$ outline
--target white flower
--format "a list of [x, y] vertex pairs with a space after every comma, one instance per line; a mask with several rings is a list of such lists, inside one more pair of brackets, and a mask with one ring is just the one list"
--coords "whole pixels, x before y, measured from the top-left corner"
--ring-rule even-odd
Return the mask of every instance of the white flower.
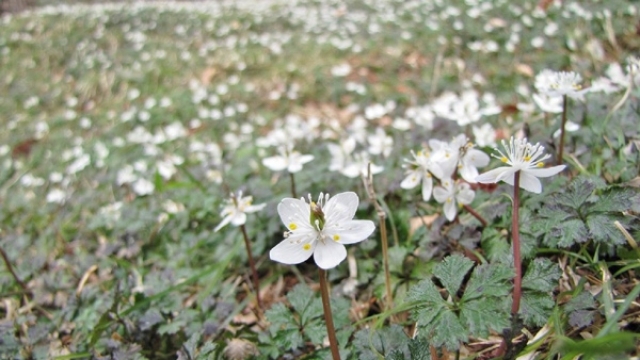
[[132, 184], [132, 188], [135, 193], [140, 196], [144, 196], [152, 194], [155, 189], [155, 185], [151, 182], [150, 181], [143, 178], [139, 178]]
[[275, 261], [286, 264], [296, 264], [306, 261], [312, 254], [316, 263], [321, 269], [329, 269], [335, 267], [346, 258], [347, 254], [344, 244], [352, 244], [362, 241], [371, 235], [375, 229], [374, 223], [369, 220], [353, 220], [359, 201], [358, 196], [352, 192], [339, 193], [330, 199], [328, 195], [320, 194], [317, 203], [312, 201], [309, 194], [309, 204], [303, 199], [286, 198], [281, 201], [277, 208], [280, 217], [288, 230], [285, 234], [285, 239], [270, 251], [270, 258]]
[[283, 147], [279, 148], [280, 155], [266, 158], [262, 160], [263, 165], [273, 171], [280, 171], [285, 169], [292, 174], [302, 170], [303, 164], [310, 162], [314, 159], [313, 155], [306, 154], [304, 155], [294, 150], [290, 147]]
[[371, 174], [374, 175], [379, 173], [383, 171], [384, 167], [375, 164], [371, 162], [367, 152], [361, 152], [354, 154], [353, 159], [348, 159], [345, 164], [345, 166], [339, 171], [344, 175], [350, 178], [356, 178], [368, 174], [370, 163]]
[[[576, 123], [570, 121], [566, 121], [568, 122], [565, 125], [565, 131], [568, 132], [574, 132], [580, 129], [580, 125]], [[559, 129], [555, 131], [553, 135], [554, 138], [558, 138], [561, 134], [561, 129]]]
[[432, 175], [442, 179], [443, 175], [443, 172], [439, 165], [435, 163], [431, 160], [431, 156], [427, 149], [419, 151], [417, 153], [411, 151], [412, 156], [415, 157], [413, 161], [405, 159], [407, 169], [407, 175], [400, 185], [404, 189], [412, 189], [422, 182], [422, 192], [423, 200], [428, 201], [431, 197], [433, 186], [433, 182]]
[[252, 205], [252, 196], [242, 197], [242, 191], [240, 191], [236, 194], [231, 194], [229, 199], [226, 200], [226, 203], [221, 212], [223, 219], [213, 231], [216, 232], [226, 225], [230, 223], [235, 226], [240, 226], [246, 224], [246, 213], [253, 213], [261, 210], [267, 205], [265, 204]]
[[455, 182], [450, 179], [446, 179], [442, 181], [441, 186], [434, 187], [433, 194], [436, 201], [444, 204], [444, 212], [446, 217], [449, 221], [453, 221], [456, 218], [458, 206], [467, 205], [473, 201], [475, 194], [468, 183], [464, 182]]
[[387, 135], [382, 128], [378, 127], [376, 130], [375, 134], [368, 136], [368, 140], [369, 146], [368, 150], [371, 155], [383, 155], [385, 158], [389, 156], [392, 150], [393, 146], [393, 138]]
[[473, 126], [472, 131], [474, 135], [476, 144], [481, 147], [489, 146], [494, 147], [496, 146], [495, 140], [496, 138], [496, 133], [492, 126], [488, 122], [479, 127]]
[[331, 158], [329, 168], [330, 171], [342, 171], [345, 167], [347, 165], [350, 154], [353, 152], [356, 146], [356, 141], [353, 137], [349, 137], [344, 140], [340, 141], [339, 144], [330, 143], [326, 144], [331, 155]]
[[463, 133], [457, 136], [449, 143], [444, 142], [437, 140], [430, 140], [429, 144], [433, 150], [432, 161], [436, 162], [443, 171], [443, 177], [453, 177], [454, 172], [457, 168], [463, 179], [469, 182], [475, 182], [475, 178], [478, 174], [477, 167], [483, 167], [489, 164], [490, 157], [483, 152], [473, 148], [474, 146]]
[[528, 191], [535, 193], [541, 193], [542, 187], [539, 177], [549, 177], [558, 174], [567, 166], [563, 165], [559, 165], [548, 168], [544, 168], [544, 161], [551, 156], [548, 154], [544, 154], [544, 148], [538, 143], [533, 145], [527, 142], [527, 139], [514, 139], [513, 136], [508, 144], [503, 140], [502, 144], [505, 149], [505, 153], [497, 149], [498, 155], [492, 155], [508, 165], [491, 170], [476, 177], [476, 181], [480, 183], [496, 183], [501, 180], [511, 185], [514, 185], [515, 173], [520, 171], [520, 187]]
[[582, 77], [578, 74], [574, 72], [565, 72], [563, 71], [557, 72], [545, 69], [536, 76], [535, 81], [535, 86], [539, 92], [544, 93], [552, 97], [559, 96], [568, 96], [574, 99], [582, 100], [584, 95], [589, 89], [583, 89], [581, 82], [582, 82]]

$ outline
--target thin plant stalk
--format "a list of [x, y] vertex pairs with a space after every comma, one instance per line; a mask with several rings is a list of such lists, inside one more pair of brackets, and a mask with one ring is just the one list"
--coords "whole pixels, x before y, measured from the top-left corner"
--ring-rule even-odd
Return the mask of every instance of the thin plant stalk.
[[290, 171], [289, 176], [290, 174], [291, 189], [292, 197], [296, 199], [297, 199], [297, 195], [296, 190], [294, 173], [291, 173]]
[[0, 255], [2, 256], [3, 260], [4, 261], [8, 271], [9, 271], [17, 284], [21, 287], [23, 291], [28, 295], [29, 291], [25, 283], [19, 278], [14, 269], [5, 251], [0, 247]]
[[260, 294], [259, 277], [255, 265], [254, 259], [252, 255], [251, 246], [249, 238], [244, 224], [239, 226], [240, 227], [244, 240], [250, 267], [252, 274], [253, 285], [255, 290], [256, 295], [256, 299], [258, 307], [262, 310], [263, 309]]
[[515, 272], [512, 309], [511, 308], [511, 313], [514, 318], [516, 317], [519, 310], [521, 297], [522, 268], [520, 247], [519, 226], [519, 194], [520, 172], [518, 170], [514, 175], [514, 190], [512, 216], [512, 239], [513, 253]]
[[563, 155], [564, 147], [565, 131], [565, 127], [567, 119], [567, 108], [568, 100], [567, 95], [563, 95], [563, 107], [561, 128], [560, 139], [559, 147], [558, 151], [557, 164], [562, 164]]
[[321, 295], [326, 326], [333, 360], [340, 360], [340, 357], [333, 319], [330, 303], [329, 293], [326, 270], [319, 268], [319, 275]]
[[373, 184], [373, 180], [371, 172], [371, 164], [369, 163], [366, 177], [363, 178], [365, 188], [366, 188], [368, 196], [372, 202], [378, 215], [381, 239], [384, 272], [385, 274], [386, 302], [386, 309], [390, 309], [393, 308], [393, 296], [392, 292], [390, 271], [388, 257], [388, 241], [386, 225], [386, 214], [384, 210], [377, 200], [377, 198]]
[[488, 223], [482, 216], [471, 207], [468, 205], [464, 204], [463, 207], [463, 208], [473, 216], [481, 223], [483, 227], [487, 227]]

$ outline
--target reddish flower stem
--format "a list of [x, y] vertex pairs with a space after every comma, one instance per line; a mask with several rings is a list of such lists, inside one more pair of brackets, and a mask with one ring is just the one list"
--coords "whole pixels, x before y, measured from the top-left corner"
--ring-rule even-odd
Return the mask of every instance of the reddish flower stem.
[[477, 219], [481, 223], [483, 227], [487, 227], [488, 224], [486, 220], [477, 212], [471, 207], [468, 205], [464, 204], [463, 207], [464, 209]]
[[292, 197], [296, 199], [297, 199], [297, 196], [295, 182], [294, 174], [293, 173], [289, 173], [290, 176], [291, 188]]
[[340, 356], [338, 348], [338, 344], [336, 336], [335, 331], [329, 297], [329, 291], [328, 287], [326, 271], [323, 269], [319, 268], [319, 275], [321, 295], [326, 326], [331, 350], [333, 360], [340, 360]]
[[240, 227], [244, 240], [247, 252], [248, 259], [252, 275], [254, 290], [256, 294], [256, 299], [258, 307], [262, 310], [263, 309], [261, 300], [260, 295], [260, 288], [259, 279], [252, 254], [250, 241], [244, 224], [240, 226]]
[[521, 293], [522, 269], [520, 248], [519, 225], [519, 197], [520, 175], [520, 171], [517, 171], [514, 175], [514, 191], [512, 215], [512, 241], [515, 272], [513, 295], [513, 300], [511, 312], [513, 317], [517, 316], [520, 307]]

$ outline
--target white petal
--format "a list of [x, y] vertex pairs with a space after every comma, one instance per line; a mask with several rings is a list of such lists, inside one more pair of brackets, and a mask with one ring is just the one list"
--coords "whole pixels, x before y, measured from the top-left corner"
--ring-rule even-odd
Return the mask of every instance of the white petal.
[[428, 201], [431, 197], [433, 186], [433, 180], [430, 176], [425, 176], [422, 183], [422, 193], [423, 201]]
[[277, 210], [282, 222], [289, 230], [304, 229], [312, 229], [310, 222], [310, 210], [309, 205], [304, 200], [291, 198], [284, 198], [278, 205]]
[[538, 194], [542, 192], [542, 186], [540, 180], [536, 177], [526, 172], [520, 172], [520, 187], [528, 191]]
[[453, 201], [448, 201], [444, 203], [444, 210], [445, 216], [447, 220], [452, 221], [456, 218], [457, 212], [456, 203]]
[[279, 171], [283, 170], [287, 167], [287, 163], [286, 159], [280, 156], [276, 156], [272, 157], [268, 157], [262, 160], [262, 164], [266, 167], [273, 171]]
[[465, 164], [460, 170], [460, 174], [462, 178], [466, 181], [471, 183], [475, 183], [476, 181], [475, 180], [479, 174], [478, 171], [475, 166], [474, 166], [470, 164]]
[[291, 173], [296, 173], [302, 170], [303, 166], [302, 167], [302, 163], [296, 162], [291, 162], [287, 168], [287, 171]]
[[557, 174], [563, 170], [567, 166], [565, 165], [558, 165], [553, 167], [547, 168], [542, 168], [530, 169], [526, 170], [526, 172], [536, 177], [549, 177]]
[[418, 170], [414, 170], [416, 171], [410, 171], [405, 179], [400, 184], [401, 188], [406, 189], [411, 189], [417, 186], [422, 178], [422, 172]]
[[[273, 248], [270, 250], [270, 259], [285, 264], [297, 264], [306, 261], [314, 252], [314, 247], [316, 247], [316, 242], [311, 238], [306, 238], [305, 241], [297, 241], [298, 239], [290, 237], [285, 239]], [[305, 244], [309, 244], [308, 249], [305, 249]]]
[[259, 211], [263, 209], [266, 205], [267, 204], [258, 204], [254, 205], [251, 205], [245, 208], [244, 211], [246, 213], [251, 213]]
[[457, 201], [462, 204], [467, 205], [471, 203], [475, 197], [475, 191], [471, 190], [468, 184], [462, 184], [460, 189], [456, 197]]
[[305, 164], [313, 160], [314, 158], [314, 156], [312, 155], [301, 155], [298, 160], [301, 164]]
[[231, 220], [232, 225], [237, 226], [244, 225], [246, 222], [246, 214], [243, 212], [238, 212]]
[[324, 242], [318, 242], [316, 247], [314, 251], [314, 259], [316, 263], [320, 268], [325, 269], [330, 269], [335, 267], [341, 263], [347, 256], [347, 252], [345, 246], [341, 244], [331, 240], [327, 240]]
[[508, 169], [507, 167], [500, 167], [486, 172], [477, 176], [475, 180], [476, 182], [481, 183], [495, 183], [498, 181], [497, 179], [499, 175], [500, 175]]
[[487, 154], [482, 151], [475, 149], [469, 149], [466, 154], [464, 158], [465, 162], [471, 164], [476, 167], [483, 167], [489, 164], [491, 158]]
[[334, 227], [327, 227], [324, 232], [329, 239], [335, 240], [335, 234], [339, 238], [336, 241], [342, 244], [353, 244], [364, 240], [370, 236], [375, 230], [375, 224], [369, 220], [351, 220]]
[[450, 197], [450, 193], [445, 189], [442, 187], [438, 186], [433, 189], [433, 195], [435, 199], [438, 203], [444, 203]]
[[230, 222], [232, 218], [231, 214], [230, 216], [227, 216], [224, 218], [223, 219], [214, 230], [214, 232], [220, 231], [219, 230]]
[[358, 207], [359, 199], [356, 193], [352, 192], [344, 192], [331, 197], [324, 206], [323, 209], [327, 225], [333, 224], [346, 221], [350, 221], [354, 217]]

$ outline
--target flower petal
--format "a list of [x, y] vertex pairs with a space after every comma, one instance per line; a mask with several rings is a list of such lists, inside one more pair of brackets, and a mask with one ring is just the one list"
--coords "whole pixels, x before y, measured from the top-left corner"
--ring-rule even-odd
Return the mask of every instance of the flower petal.
[[326, 224], [328, 225], [352, 220], [357, 210], [359, 202], [359, 199], [356, 193], [352, 192], [344, 192], [331, 197], [323, 207], [323, 211], [326, 218]]
[[266, 203], [262, 203], [264, 204], [259, 204], [247, 206], [244, 210], [245, 213], [251, 213], [259, 211], [263, 209], [266, 205]]
[[232, 225], [237, 226], [244, 225], [246, 222], [247, 215], [243, 212], [238, 212], [232, 217], [231, 221]]
[[563, 170], [567, 166], [565, 165], [558, 165], [548, 168], [544, 168], [530, 169], [526, 170], [526, 172], [536, 177], [549, 177], [557, 174]]
[[315, 262], [320, 268], [325, 269], [330, 269], [335, 267], [341, 263], [347, 256], [347, 252], [345, 246], [332, 240], [327, 240], [323, 242], [322, 241], [318, 242], [313, 253]]
[[539, 179], [533, 175], [527, 172], [520, 172], [520, 187], [525, 190], [538, 194], [542, 192], [542, 187], [541, 183]]
[[286, 159], [281, 156], [275, 156], [271, 157], [263, 158], [262, 163], [263, 165], [273, 171], [279, 171], [283, 170], [287, 167], [287, 163]]
[[401, 182], [400, 186], [404, 189], [411, 189], [417, 186], [422, 178], [422, 172], [418, 170], [409, 171], [405, 179]]
[[423, 201], [427, 202], [431, 198], [433, 187], [433, 179], [429, 176], [425, 176], [422, 182], [422, 193]]
[[438, 186], [433, 189], [433, 196], [438, 203], [444, 203], [450, 197], [450, 193], [444, 188], [440, 186]]
[[[314, 252], [317, 242], [313, 241], [313, 237], [294, 237], [293, 235], [285, 239], [273, 248], [271, 250], [269, 254], [271, 260], [286, 264], [297, 264], [306, 261]], [[304, 247], [308, 244], [308, 247]]]
[[310, 223], [310, 209], [309, 204], [304, 201], [305, 200], [290, 198], [285, 198], [277, 205], [277, 210], [282, 222], [288, 229], [293, 231], [299, 228], [313, 229]]
[[445, 216], [447, 220], [452, 221], [456, 218], [457, 212], [456, 203], [453, 201], [446, 201], [444, 204], [444, 210]]
[[464, 157], [464, 161], [469, 164], [473, 165], [475, 167], [483, 167], [489, 164], [490, 160], [490, 156], [484, 152], [476, 149], [468, 149]]
[[231, 221], [232, 217], [231, 215], [224, 217], [223, 219], [216, 227], [214, 230], [214, 232], [218, 232], [221, 228], [225, 226]]
[[498, 167], [498, 168], [491, 170], [479, 175], [475, 178], [475, 181], [479, 183], [497, 183], [500, 179], [498, 178], [506, 172], [512, 169], [511, 167]]
[[[337, 225], [339, 226], [326, 227], [324, 232], [327, 237], [327, 241], [333, 240], [343, 244], [353, 244], [364, 240], [370, 236], [375, 230], [375, 224], [369, 220], [351, 220]], [[336, 235], [338, 236], [338, 240], [336, 240]]]

